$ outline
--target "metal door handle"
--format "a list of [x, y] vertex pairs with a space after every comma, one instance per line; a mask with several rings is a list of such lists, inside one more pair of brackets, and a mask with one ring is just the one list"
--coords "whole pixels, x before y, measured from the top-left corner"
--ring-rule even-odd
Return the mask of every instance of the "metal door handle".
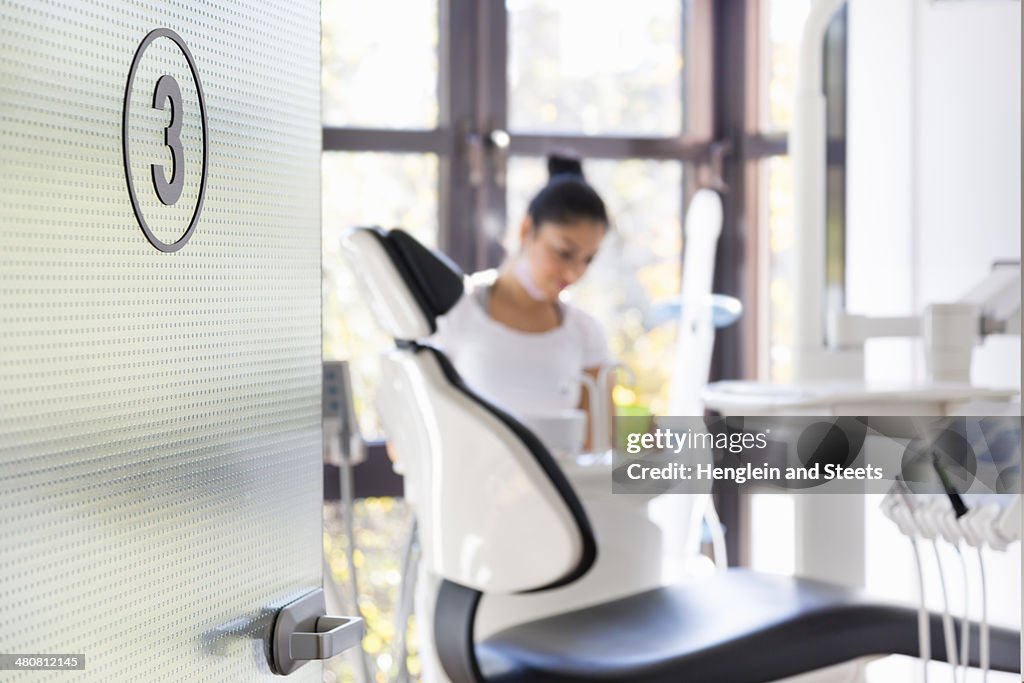
[[325, 616], [326, 606], [322, 589], [316, 589], [280, 609], [273, 625], [269, 656], [270, 664], [274, 672], [283, 675], [289, 674], [310, 660], [330, 658], [360, 644], [364, 630], [363, 620], [358, 617]]
[[316, 621], [316, 632], [296, 632], [291, 635], [290, 646], [291, 658], [299, 660], [328, 659], [360, 643], [363, 635], [364, 627], [362, 618], [321, 616]]

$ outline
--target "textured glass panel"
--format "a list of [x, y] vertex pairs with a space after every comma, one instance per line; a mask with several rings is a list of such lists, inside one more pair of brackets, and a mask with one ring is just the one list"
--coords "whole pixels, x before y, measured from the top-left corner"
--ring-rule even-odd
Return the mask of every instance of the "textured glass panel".
[[392, 344], [392, 340], [379, 329], [355, 286], [355, 280], [341, 252], [340, 239], [352, 227], [362, 226], [401, 227], [429, 247], [436, 247], [438, 230], [438, 158], [434, 155], [336, 152], [324, 152], [322, 161], [323, 203], [323, 344], [325, 358], [351, 359], [355, 407], [365, 434], [379, 434], [380, 428], [371, 402], [377, 375], [377, 353]]
[[[0, 653], [85, 654], [85, 670], [72, 674], [0, 672], [2, 681], [274, 681], [267, 662], [265, 638], [274, 609], [322, 585], [320, 376], [320, 309], [318, 5], [310, 2], [202, 3], [0, 2], [0, 319]], [[157, 250], [144, 236], [129, 199], [122, 153], [122, 113], [129, 67], [142, 40], [157, 27], [174, 27], [190, 50], [205, 94], [210, 150], [204, 204], [191, 239], [173, 254]], [[136, 75], [127, 140], [141, 207], [161, 240], [175, 239], [197, 198], [201, 142], [195, 86], [183, 55], [162, 38]], [[146, 164], [171, 162], [163, 138], [172, 113], [151, 106], [158, 77], [171, 76], [181, 85], [184, 192], [172, 206], [158, 201]], [[322, 666], [311, 662], [288, 678], [319, 682]]]
[[[633, 386], [617, 391], [616, 401], [621, 407], [664, 414], [675, 329], [670, 325], [653, 326], [652, 309], [656, 304], [678, 296], [682, 245], [681, 204], [684, 166], [679, 162], [629, 160], [621, 161], [585, 161], [586, 176], [603, 198], [612, 217], [613, 225], [597, 257], [582, 280], [572, 288], [573, 301], [602, 321], [609, 336], [613, 353], [637, 375]], [[548, 181], [544, 159], [513, 157], [509, 165], [508, 206], [509, 250], [517, 250], [518, 228], [530, 199]]]
[[324, 0], [322, 7], [322, 109], [324, 126], [337, 126], [406, 129], [431, 129], [436, 127], [438, 118], [438, 2], [429, 0]]
[[683, 59], [682, 55], [683, 3], [679, 0], [640, 0], [628, 3], [617, 0], [508, 0], [509, 24], [509, 123], [512, 130], [614, 135], [678, 135], [682, 125]]

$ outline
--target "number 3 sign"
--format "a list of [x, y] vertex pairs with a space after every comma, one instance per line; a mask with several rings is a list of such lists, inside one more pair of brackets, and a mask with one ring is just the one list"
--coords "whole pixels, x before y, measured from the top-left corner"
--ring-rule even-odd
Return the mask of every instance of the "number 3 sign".
[[[124, 100], [122, 126], [122, 140], [125, 177], [135, 216], [146, 237], [153, 246], [164, 252], [173, 252], [182, 248], [192, 235], [201, 212], [207, 177], [208, 146], [207, 135], [207, 119], [203, 94], [197, 69], [189, 49], [178, 34], [168, 28], [158, 28], [150, 32], [137, 48], [128, 76]], [[201, 122], [202, 154], [198, 194], [187, 227], [178, 239], [172, 242], [165, 242], [158, 238], [147, 221], [132, 172], [131, 155], [132, 137], [130, 124], [131, 100], [139, 65], [148, 48], [159, 38], [165, 38], [173, 42], [184, 58], [193, 79]], [[175, 206], [181, 197], [185, 186], [186, 174], [195, 171], [187, 168], [185, 151], [181, 136], [186, 104], [183, 100], [181, 86], [171, 74], [164, 74], [158, 77], [152, 87], [152, 108], [161, 111], [170, 110], [170, 122], [163, 128], [162, 143], [170, 154], [171, 164], [169, 170], [164, 164], [150, 163], [152, 186], [157, 198], [164, 206]], [[140, 82], [138, 87], [142, 89], [148, 87]]]

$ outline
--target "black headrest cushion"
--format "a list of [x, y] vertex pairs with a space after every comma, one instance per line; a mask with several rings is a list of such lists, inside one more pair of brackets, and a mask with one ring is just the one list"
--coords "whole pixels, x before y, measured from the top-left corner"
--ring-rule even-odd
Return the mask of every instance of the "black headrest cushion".
[[463, 280], [464, 276], [460, 268], [443, 253], [430, 250], [405, 231], [397, 228], [389, 231], [377, 227], [370, 229], [379, 239], [433, 329], [436, 329], [435, 319], [451, 310], [461, 297], [464, 290]]

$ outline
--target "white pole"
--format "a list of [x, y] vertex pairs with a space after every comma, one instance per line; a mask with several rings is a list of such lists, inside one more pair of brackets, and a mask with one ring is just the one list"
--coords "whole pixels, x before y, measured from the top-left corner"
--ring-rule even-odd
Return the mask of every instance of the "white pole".
[[825, 274], [826, 252], [825, 246], [826, 100], [823, 88], [823, 50], [826, 31], [836, 12], [845, 4], [847, 0], [818, 0], [812, 4], [801, 35], [792, 126], [789, 135], [789, 150], [793, 171], [794, 217], [794, 248], [797, 267], [794, 280], [793, 355], [793, 380], [797, 382], [831, 379], [863, 380], [863, 351], [828, 351], [825, 347], [825, 321], [826, 317]]

